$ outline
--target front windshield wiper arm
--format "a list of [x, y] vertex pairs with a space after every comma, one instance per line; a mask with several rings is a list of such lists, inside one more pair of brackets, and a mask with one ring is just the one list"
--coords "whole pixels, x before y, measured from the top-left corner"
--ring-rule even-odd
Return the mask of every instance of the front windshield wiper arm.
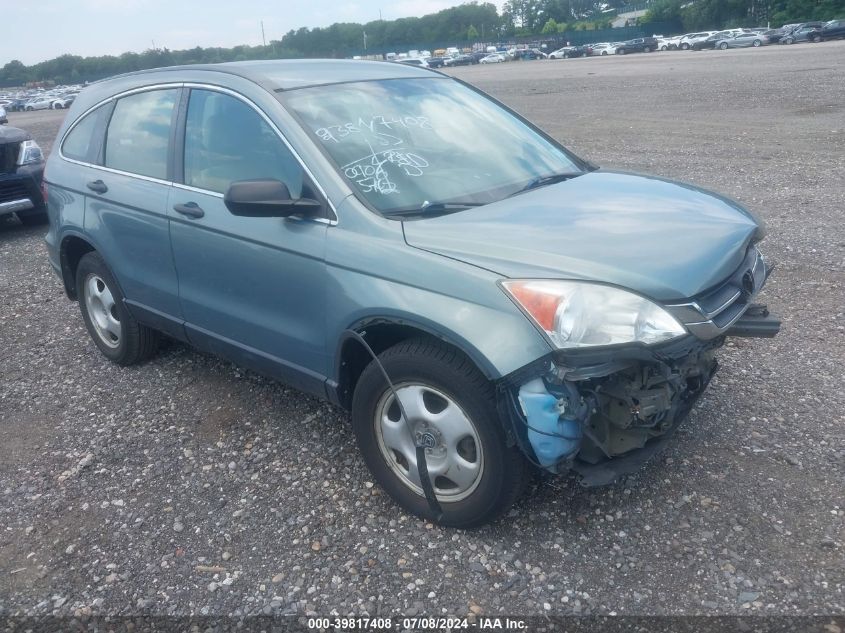
[[574, 178], [582, 175], [586, 172], [563, 172], [554, 174], [537, 177], [523, 187], [511, 194], [511, 196], [544, 186], [553, 184]]
[[395, 209], [386, 213], [389, 216], [400, 216], [404, 217], [415, 216], [423, 216], [430, 217], [464, 210], [473, 207], [482, 206], [488, 202], [464, 201], [457, 202], [445, 202], [425, 203], [419, 207]]

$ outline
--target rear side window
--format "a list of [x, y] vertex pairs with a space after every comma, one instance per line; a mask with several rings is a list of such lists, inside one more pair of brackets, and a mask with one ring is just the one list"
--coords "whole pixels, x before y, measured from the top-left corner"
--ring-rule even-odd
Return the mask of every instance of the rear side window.
[[162, 179], [167, 177], [168, 150], [171, 125], [178, 92], [177, 88], [140, 93], [122, 98], [117, 101], [107, 130], [105, 160], [105, 166], [127, 172]]
[[297, 199], [301, 195], [303, 176], [302, 168], [277, 134], [254, 109], [239, 99], [218, 92], [194, 89], [191, 93], [186, 121], [184, 155], [184, 176], [186, 185], [224, 194], [233, 181], [256, 179], [274, 179], [285, 183], [292, 197]]
[[76, 124], [66, 137], [62, 146], [62, 153], [66, 158], [87, 162], [95, 162], [97, 149], [94, 137], [101, 114], [105, 111], [103, 106], [87, 114], [80, 120]]

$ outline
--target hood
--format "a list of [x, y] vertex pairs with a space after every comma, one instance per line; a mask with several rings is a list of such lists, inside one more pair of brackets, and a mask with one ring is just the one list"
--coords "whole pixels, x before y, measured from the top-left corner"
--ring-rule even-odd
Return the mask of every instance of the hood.
[[4, 125], [0, 126], [0, 144], [3, 144], [13, 142], [20, 142], [31, 139], [31, 135], [27, 132], [21, 129]]
[[657, 300], [666, 301], [693, 297], [723, 281], [740, 266], [750, 243], [762, 236], [762, 228], [752, 215], [733, 200], [687, 185], [663, 179], [608, 171], [596, 171], [553, 185], [539, 188], [488, 205], [438, 217], [404, 221], [405, 240], [412, 246], [468, 263], [510, 278], [548, 278], [593, 280], [625, 287]]

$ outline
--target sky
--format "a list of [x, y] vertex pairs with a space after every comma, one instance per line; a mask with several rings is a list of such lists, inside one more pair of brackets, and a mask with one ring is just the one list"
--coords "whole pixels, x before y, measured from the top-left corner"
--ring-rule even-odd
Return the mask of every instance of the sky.
[[379, 11], [384, 20], [423, 15], [461, 4], [460, 0], [3, 0], [0, 15], [0, 67], [15, 58], [29, 65], [67, 53], [84, 56], [115, 55], [128, 51], [141, 52], [154, 46], [175, 50], [211, 46], [229, 47], [241, 44], [257, 45], [262, 43], [261, 24], [262, 19], [267, 41], [280, 39], [287, 31], [303, 27], [327, 26], [335, 22], [366, 22], [379, 19]]

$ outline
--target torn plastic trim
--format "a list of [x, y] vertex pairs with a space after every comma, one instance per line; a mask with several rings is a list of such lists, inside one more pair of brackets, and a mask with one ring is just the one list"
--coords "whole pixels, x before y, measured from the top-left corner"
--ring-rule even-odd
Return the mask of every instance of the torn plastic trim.
[[560, 473], [570, 470], [579, 473], [583, 486], [604, 485], [627, 473], [637, 470], [663, 446], [707, 387], [718, 366], [714, 361], [699, 387], [674, 408], [675, 424], [663, 434], [648, 440], [646, 444], [627, 453], [607, 458], [598, 463], [588, 463], [578, 458], [581, 447], [594, 442], [589, 434], [589, 420], [598, 410], [597, 394], [587, 387], [593, 379], [602, 379], [638, 366], [651, 364], [660, 367], [662, 372], [671, 372], [692, 357], [699, 357], [722, 346], [725, 336], [703, 342], [691, 335], [681, 339], [656, 346], [634, 344], [602, 349], [555, 351], [500, 379], [497, 383], [499, 413], [510, 445], [516, 444], [531, 462], [549, 472]]

